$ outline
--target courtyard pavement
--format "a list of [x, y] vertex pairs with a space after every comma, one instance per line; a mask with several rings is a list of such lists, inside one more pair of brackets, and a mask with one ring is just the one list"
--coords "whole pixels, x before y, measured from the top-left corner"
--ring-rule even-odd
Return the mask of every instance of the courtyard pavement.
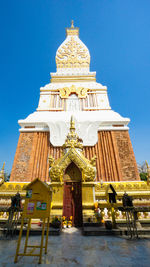
[[[47, 256], [43, 253], [41, 266], [38, 263], [38, 257], [18, 257], [18, 262], [15, 264], [13, 263], [16, 250], [17, 241], [17, 237], [13, 239], [9, 240], [3, 239], [1, 237], [0, 244], [0, 267], [18, 266], [22, 267], [43, 266], [63, 266], [67, 267], [78, 266], [86, 266], [90, 267], [101, 266], [113, 266], [117, 267], [122, 266], [131, 267], [129, 266], [144, 267], [150, 267], [150, 239], [128, 240], [122, 237], [98, 236], [82, 236], [80, 230], [75, 228], [65, 229], [60, 236], [49, 236], [48, 245], [48, 251]], [[30, 236], [29, 240], [29, 244], [39, 245], [40, 241], [40, 236]], [[23, 237], [21, 247], [23, 251], [25, 237]]]

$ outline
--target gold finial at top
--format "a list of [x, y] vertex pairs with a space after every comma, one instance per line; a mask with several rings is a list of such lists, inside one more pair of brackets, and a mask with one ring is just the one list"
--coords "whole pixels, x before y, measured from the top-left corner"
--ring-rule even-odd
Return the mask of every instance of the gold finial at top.
[[71, 20], [71, 26], [68, 28], [66, 28], [66, 34], [67, 36], [70, 35], [72, 36], [73, 35], [79, 36], [79, 28], [78, 27], [74, 27], [74, 22], [75, 21]]
[[71, 20], [71, 28], [74, 28], [74, 22], [75, 21]]
[[70, 131], [73, 130], [75, 130], [75, 123], [73, 115], [71, 116], [70, 125]]

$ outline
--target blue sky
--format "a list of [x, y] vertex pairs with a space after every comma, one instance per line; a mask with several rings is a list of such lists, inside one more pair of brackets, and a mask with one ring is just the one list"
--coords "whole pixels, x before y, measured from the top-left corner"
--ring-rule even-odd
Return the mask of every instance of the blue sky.
[[19, 130], [18, 119], [23, 119], [31, 113], [34, 112], [38, 105], [40, 91], [40, 87], [48, 83], [50, 78], [49, 73], [56, 71], [55, 58], [56, 50], [65, 38], [65, 28], [70, 26], [70, 22], [73, 18], [76, 27], [77, 25], [80, 29], [80, 38], [86, 44], [90, 51], [91, 57], [91, 71], [97, 71], [97, 81], [108, 87], [108, 92], [111, 108], [125, 117], [129, 117], [131, 121], [129, 125], [130, 129], [130, 135], [137, 162], [142, 162], [147, 159], [150, 164], [150, 109], [149, 105], [150, 101], [150, 0], [138, 0], [57, 0], [0, 0], [0, 90], [1, 94], [0, 101], [0, 168], [5, 160], [7, 172], [11, 170], [19, 136]]

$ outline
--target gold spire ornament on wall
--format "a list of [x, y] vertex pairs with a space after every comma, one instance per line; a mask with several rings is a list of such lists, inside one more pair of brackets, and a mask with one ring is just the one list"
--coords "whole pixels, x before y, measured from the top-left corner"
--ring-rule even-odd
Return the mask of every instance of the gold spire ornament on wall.
[[68, 148], [72, 147], [73, 149], [73, 147], [78, 148], [82, 150], [83, 148], [82, 140], [80, 139], [75, 131], [75, 122], [73, 116], [71, 116], [70, 125], [70, 131], [67, 136], [65, 143], [63, 146], [63, 148]]

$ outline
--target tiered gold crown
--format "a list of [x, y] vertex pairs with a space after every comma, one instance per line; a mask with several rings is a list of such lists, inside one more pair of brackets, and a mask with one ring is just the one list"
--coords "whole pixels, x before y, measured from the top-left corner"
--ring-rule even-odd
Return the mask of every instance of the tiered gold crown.
[[70, 131], [67, 136], [65, 143], [63, 146], [63, 148], [68, 148], [73, 147], [82, 149], [83, 147], [82, 140], [80, 139], [75, 131], [75, 123], [73, 117], [74, 116], [71, 116], [70, 125]]
[[66, 33], [67, 37], [66, 39], [61, 45], [58, 49], [56, 55], [56, 61], [57, 69], [62, 68], [89, 68], [90, 60], [90, 56], [88, 48], [87, 48], [79, 38], [79, 28], [75, 27], [74, 28], [73, 20], [71, 26], [71, 27], [66, 29]]
[[71, 27], [67, 28], [66, 29], [66, 36], [73, 35], [79, 36], [79, 28], [78, 27], [74, 27], [74, 22], [72, 19], [71, 23]]

